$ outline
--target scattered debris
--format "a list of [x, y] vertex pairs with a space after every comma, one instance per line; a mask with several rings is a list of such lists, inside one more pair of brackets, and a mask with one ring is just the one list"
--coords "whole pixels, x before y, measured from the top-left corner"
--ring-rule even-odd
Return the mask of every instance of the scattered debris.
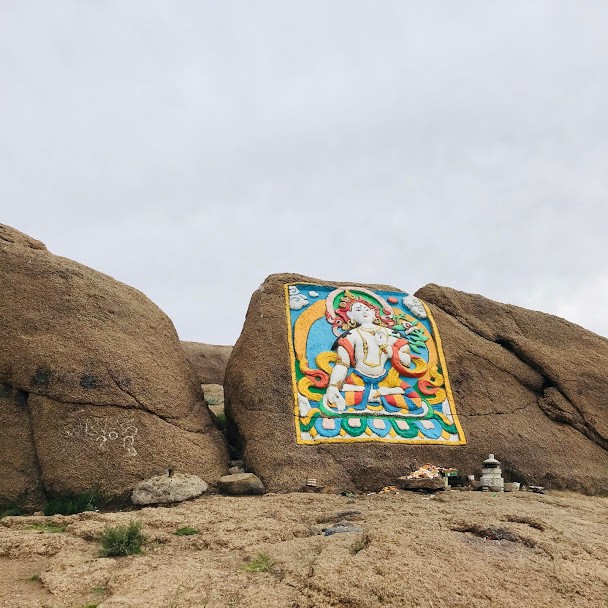
[[448, 485], [448, 481], [447, 477], [443, 477], [442, 472], [445, 470], [454, 471], [454, 469], [445, 469], [428, 463], [405, 476], [399, 477], [396, 482], [398, 488], [408, 490], [415, 490], [428, 491], [445, 490]]
[[415, 471], [404, 477], [407, 479], [435, 479], [441, 477], [441, 474], [444, 469], [440, 467], [427, 463]]
[[534, 493], [544, 494], [545, 492], [545, 488], [542, 486], [529, 485], [528, 487], [529, 491], [530, 491]]
[[397, 494], [399, 493], [397, 490], [396, 486], [392, 485], [388, 486], [386, 486], [379, 491], [378, 494], [384, 494], [391, 493], [393, 492]]

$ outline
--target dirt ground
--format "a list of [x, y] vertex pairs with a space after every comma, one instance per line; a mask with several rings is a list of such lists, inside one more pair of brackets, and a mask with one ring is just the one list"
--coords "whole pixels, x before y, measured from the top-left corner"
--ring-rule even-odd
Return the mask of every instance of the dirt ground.
[[[502, 494], [452, 491], [428, 495], [407, 492], [353, 496], [297, 493], [256, 497], [207, 496], [172, 508], [146, 508], [139, 511], [44, 517], [6, 517], [0, 521], [0, 608], [160, 608], [289, 607], [293, 608], [398, 606], [443, 607], [608, 607], [608, 499], [561, 493], [543, 495], [521, 492]], [[117, 558], [99, 558], [99, 535], [105, 527], [135, 520], [142, 522], [148, 539], [142, 555]], [[259, 572], [248, 572], [244, 566], [262, 553], [271, 560]], [[340, 522], [360, 530], [324, 535], [323, 530]], [[174, 530], [187, 525], [200, 530], [198, 534], [178, 537]], [[65, 531], [40, 531], [39, 523], [52, 524]]]

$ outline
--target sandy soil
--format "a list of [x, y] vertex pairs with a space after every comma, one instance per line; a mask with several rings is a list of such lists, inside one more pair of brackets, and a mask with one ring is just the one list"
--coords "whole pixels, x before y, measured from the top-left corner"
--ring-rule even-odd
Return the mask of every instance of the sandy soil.
[[[148, 508], [138, 511], [115, 513], [88, 513], [66, 517], [7, 517], [0, 521], [0, 608], [82, 608], [86, 606], [105, 608], [277, 607], [308, 608], [319, 607], [422, 606], [427, 608], [492, 606], [511, 607], [608, 607], [608, 499], [568, 494], [541, 495], [522, 492], [503, 494], [451, 491], [430, 496], [405, 492], [352, 497], [309, 494], [266, 495], [259, 497], [227, 497], [212, 495], [171, 508]], [[143, 555], [118, 558], [99, 558], [99, 535], [105, 526], [133, 521], [142, 521], [148, 539]], [[275, 563], [267, 572], [247, 572], [243, 565], [263, 552]], [[341, 520], [361, 530], [325, 536], [322, 530]], [[31, 526], [43, 522], [66, 526], [63, 532], [38, 531]], [[191, 536], [176, 536], [176, 528], [192, 525], [201, 532]]]

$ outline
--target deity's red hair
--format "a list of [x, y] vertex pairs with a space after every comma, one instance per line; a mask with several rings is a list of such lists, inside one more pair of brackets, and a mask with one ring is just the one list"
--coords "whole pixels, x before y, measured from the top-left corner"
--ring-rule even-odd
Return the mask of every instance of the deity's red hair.
[[339, 307], [335, 311], [336, 316], [333, 321], [332, 325], [345, 331], [351, 329], [355, 328], [358, 324], [354, 321], [350, 319], [347, 313], [351, 311], [352, 307], [355, 303], [360, 303], [371, 309], [374, 313], [374, 319], [373, 323], [379, 325], [387, 327], [392, 327], [395, 323], [391, 316], [386, 314], [383, 317], [380, 307], [363, 298], [345, 294], [345, 296], [341, 299]]

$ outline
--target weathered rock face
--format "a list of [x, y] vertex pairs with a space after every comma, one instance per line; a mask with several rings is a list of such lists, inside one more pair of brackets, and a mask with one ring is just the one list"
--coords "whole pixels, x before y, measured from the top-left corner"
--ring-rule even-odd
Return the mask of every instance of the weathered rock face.
[[232, 351], [232, 346], [204, 344], [204, 343], [182, 341], [181, 344], [200, 384], [209, 384], [222, 385], [224, 381], [225, 368]]
[[483, 452], [494, 452], [502, 462], [503, 471], [515, 470], [526, 480], [545, 485], [597, 493], [608, 493], [608, 401], [605, 387], [608, 380], [608, 340], [577, 325], [555, 316], [495, 302], [483, 297], [433, 285], [427, 285], [415, 294], [429, 304], [441, 332], [450, 376], [462, 423], [466, 429], [470, 446], [481, 447]]
[[[497, 303], [484, 298], [430, 285], [415, 294], [427, 303], [439, 330], [458, 417], [467, 440], [465, 445], [409, 445], [375, 442], [298, 445], [294, 420], [294, 398], [285, 299], [285, 285], [293, 282], [323, 283], [297, 274], [273, 275], [253, 294], [243, 330], [228, 363], [225, 380], [226, 410], [236, 440], [240, 440], [247, 468], [257, 474], [269, 491], [298, 490], [312, 477], [329, 490], [376, 490], [427, 462], [459, 468], [463, 473], [479, 473], [487, 453], [495, 453], [507, 479], [596, 493], [608, 492], [607, 402], [601, 391], [608, 377], [608, 341], [575, 325], [549, 315]], [[366, 286], [374, 290], [395, 288], [380, 286]], [[337, 286], [355, 285], [351, 283], [331, 283]]]
[[226, 470], [227, 453], [220, 433], [213, 427], [200, 390], [170, 320], [140, 292], [80, 264], [51, 254], [44, 245], [6, 226], [0, 226], [0, 423], [7, 438], [0, 443], [0, 501], [38, 507], [47, 493], [81, 492], [95, 487], [109, 495], [124, 494], [139, 481], [169, 468], [198, 475], [214, 483]]

